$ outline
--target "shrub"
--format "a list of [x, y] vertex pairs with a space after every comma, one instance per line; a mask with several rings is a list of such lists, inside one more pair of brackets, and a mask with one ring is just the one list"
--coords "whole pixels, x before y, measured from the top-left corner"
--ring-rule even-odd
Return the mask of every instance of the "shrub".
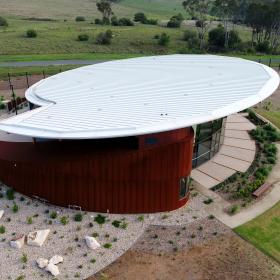
[[102, 20], [97, 18], [97, 19], [94, 20], [95, 25], [96, 24], [100, 24], [98, 25], [102, 24]]
[[134, 26], [134, 24], [132, 20], [128, 18], [122, 17], [124, 18], [120, 18], [118, 21], [118, 25], [121, 26]]
[[76, 22], [80, 22], [85, 21], [85, 17], [83, 16], [77, 16], [75, 19]]
[[276, 162], [276, 158], [274, 157], [269, 156], [271, 157], [267, 157], [267, 162], [271, 164], [275, 164]]
[[112, 245], [111, 243], [105, 243], [103, 246], [104, 248], [109, 249], [113, 246]]
[[167, 26], [169, 28], [179, 28], [181, 25], [181, 21], [180, 21], [175, 18], [172, 18], [168, 21]]
[[54, 211], [50, 213], [50, 218], [52, 219], [56, 219], [57, 217], [57, 212]]
[[100, 225], [104, 224], [106, 221], [106, 217], [100, 214], [98, 214], [94, 219], [94, 221]]
[[112, 31], [110, 30], [105, 31], [107, 32], [102, 32], [97, 35], [96, 40], [96, 44], [106, 45], [111, 44], [112, 36]]
[[119, 21], [117, 17], [115, 16], [114, 15], [111, 19], [111, 25], [116, 26], [120, 25], [119, 24]]
[[170, 36], [165, 33], [162, 33], [159, 38], [158, 43], [159, 45], [163, 46], [167, 46], [169, 44], [170, 40]]
[[7, 27], [8, 25], [8, 23], [6, 19], [0, 16], [0, 26]]
[[90, 261], [91, 263], [95, 263], [96, 261], [96, 259], [92, 258]]
[[189, 41], [189, 40], [194, 38], [198, 38], [198, 33], [196, 31], [192, 30], [188, 30], [190, 29], [184, 31], [183, 40], [185, 41]]
[[6, 194], [6, 196], [8, 200], [12, 200], [15, 198], [14, 194], [14, 190], [12, 188], [8, 188], [10, 189], [7, 189]]
[[234, 205], [230, 207], [229, 212], [229, 213], [233, 215], [233, 214], [237, 213], [238, 209], [239, 211], [239, 206], [238, 205]]
[[13, 213], [17, 213], [19, 209], [19, 206], [15, 203], [14, 202], [12, 209]]
[[77, 213], [76, 215], [75, 213], [74, 220], [77, 222], [81, 222], [83, 218], [83, 215], [81, 213]]
[[203, 201], [204, 204], [210, 204], [214, 201], [213, 200], [212, 198], [208, 198], [208, 199]]
[[117, 228], [119, 228], [121, 223], [122, 222], [118, 220], [114, 220], [112, 223], [113, 226]]
[[27, 224], [32, 224], [33, 222], [33, 220], [31, 216], [27, 217], [26, 220]]
[[60, 221], [62, 225], [65, 225], [69, 223], [69, 221], [67, 217], [65, 216], [64, 216], [60, 218]]
[[256, 49], [258, 52], [265, 53], [270, 53], [271, 51], [270, 45], [269, 41], [263, 41], [265, 42], [261, 42], [256, 45]]
[[6, 226], [1, 225], [0, 228], [0, 234], [4, 234], [6, 230], [5, 227]]
[[134, 16], [134, 20], [135, 22], [139, 22], [143, 24], [146, 24], [147, 22], [147, 18], [144, 13], [140, 12], [138, 14], [137, 12]]
[[88, 41], [89, 39], [89, 35], [85, 34], [79, 34], [78, 37], [78, 41]]
[[147, 24], [153, 25], [157, 25], [158, 24], [158, 20], [156, 19], [148, 19]]
[[21, 261], [23, 263], [27, 263], [28, 259], [26, 254], [22, 254]]
[[33, 38], [37, 37], [37, 31], [33, 29], [30, 29], [26, 31], [26, 36], [29, 38]]

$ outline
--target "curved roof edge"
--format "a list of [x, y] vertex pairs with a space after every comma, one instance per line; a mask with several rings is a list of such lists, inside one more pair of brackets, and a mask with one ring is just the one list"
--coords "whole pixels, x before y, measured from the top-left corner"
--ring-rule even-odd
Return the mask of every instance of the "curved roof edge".
[[[202, 116], [194, 116], [191, 118], [182, 118], [179, 120], [167, 120], [162, 123], [142, 125], [141, 128], [132, 127], [128, 128], [110, 129], [95, 129], [94, 131], [90, 130], [57, 131], [54, 129], [50, 130], [43, 127], [41, 128], [37, 128], [22, 126], [19, 124], [21, 120], [27, 119], [31, 116], [47, 109], [55, 104], [55, 102], [37, 96], [33, 89], [37, 86], [43, 84], [44, 80], [41, 81], [32, 88], [28, 89], [26, 93], [26, 98], [31, 102], [42, 107], [27, 112], [0, 122], [0, 129], [10, 133], [40, 138], [57, 139], [88, 139], [92, 138], [96, 139], [132, 136], [162, 132], [188, 127], [210, 121], [224, 117], [239, 112], [255, 105], [268, 97], [275, 92], [279, 85], [279, 76], [277, 72], [267, 66], [249, 60], [248, 62], [261, 65], [270, 77], [268, 81], [257, 94], [224, 107], [220, 109], [215, 110], [210, 114]], [[17, 122], [11, 121], [16, 118]]]

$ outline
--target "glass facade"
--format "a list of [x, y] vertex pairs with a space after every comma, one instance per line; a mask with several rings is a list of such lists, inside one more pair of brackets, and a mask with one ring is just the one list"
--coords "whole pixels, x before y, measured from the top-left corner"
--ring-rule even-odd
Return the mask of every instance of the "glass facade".
[[193, 168], [197, 167], [203, 163], [211, 159], [219, 150], [222, 143], [223, 143], [224, 137], [225, 118], [201, 124], [196, 126], [196, 132], [192, 164]]

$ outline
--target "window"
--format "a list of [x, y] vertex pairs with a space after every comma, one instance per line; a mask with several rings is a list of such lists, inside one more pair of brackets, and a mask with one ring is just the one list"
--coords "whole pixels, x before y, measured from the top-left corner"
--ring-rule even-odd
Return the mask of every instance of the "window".
[[157, 138], [149, 137], [150, 138], [145, 138], [145, 144], [150, 145], [154, 145], [158, 143], [158, 139]]
[[179, 197], [180, 199], [184, 199], [189, 191], [189, 177], [184, 177], [180, 179], [179, 186]]

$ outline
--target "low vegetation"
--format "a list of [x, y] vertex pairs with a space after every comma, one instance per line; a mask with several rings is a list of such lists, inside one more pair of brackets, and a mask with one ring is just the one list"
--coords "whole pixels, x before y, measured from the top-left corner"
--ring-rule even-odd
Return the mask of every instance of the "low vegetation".
[[[248, 171], [244, 173], [237, 173], [232, 176], [226, 181], [220, 185], [216, 186], [216, 190], [222, 194], [224, 194], [226, 198], [232, 201], [235, 201], [235, 203], [231, 208], [227, 209], [230, 214], [234, 214], [239, 211], [239, 206], [246, 207], [248, 203], [252, 200], [252, 193], [259, 188], [263, 184], [270, 173], [274, 164], [276, 163], [277, 155], [277, 147], [273, 142], [280, 140], [280, 133], [273, 127], [269, 124], [262, 125], [258, 125], [256, 129], [251, 131], [251, 137], [256, 140], [257, 148], [256, 157]], [[259, 123], [259, 120], [253, 112], [249, 112], [249, 117], [254, 123]]]

